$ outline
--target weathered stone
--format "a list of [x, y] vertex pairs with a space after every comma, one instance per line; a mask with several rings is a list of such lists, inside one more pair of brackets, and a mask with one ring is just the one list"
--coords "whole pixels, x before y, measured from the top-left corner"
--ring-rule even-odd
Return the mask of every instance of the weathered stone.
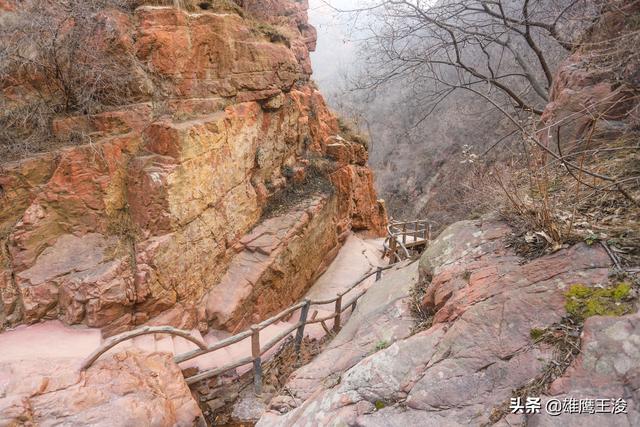
[[[554, 425], [573, 426], [634, 426], [640, 424], [640, 411], [638, 404], [640, 398], [638, 394], [640, 371], [640, 315], [634, 314], [619, 318], [595, 316], [586, 320], [582, 336], [581, 353], [564, 375], [552, 383], [547, 397], [542, 398], [545, 406], [549, 399], [556, 399], [564, 403], [568, 399], [606, 399], [606, 413], [588, 414], [565, 413], [558, 416], [551, 416], [544, 413], [533, 415], [528, 425], [535, 426], [550, 426]], [[625, 399], [626, 405], [624, 413], [612, 413], [617, 399]]]
[[377, 202], [373, 188], [373, 175], [370, 169], [355, 165], [346, 165], [331, 174], [331, 179], [337, 190], [340, 216], [345, 219], [341, 226], [343, 230], [368, 230], [374, 235], [383, 235], [386, 231], [386, 212], [383, 205]]
[[[339, 362], [335, 362], [340, 379], [320, 387], [315, 384], [298, 398], [287, 401], [275, 400], [270, 412], [262, 417], [258, 425], [334, 425], [338, 424], [371, 425], [479, 425], [488, 422], [493, 409], [509, 401], [512, 391], [538, 375], [551, 357], [551, 350], [545, 346], [533, 346], [529, 335], [532, 328], [543, 328], [559, 321], [565, 313], [563, 292], [573, 283], [596, 284], [606, 280], [610, 261], [603, 249], [580, 244], [522, 265], [520, 259], [505, 249], [502, 238], [510, 230], [501, 223], [469, 221], [455, 224], [444, 230], [423, 256], [420, 264], [421, 280], [430, 280], [425, 306], [434, 316], [433, 326], [408, 338], [401, 339], [341, 372]], [[328, 371], [308, 372], [315, 362], [292, 374], [291, 384], [319, 375], [329, 379]], [[624, 356], [617, 356], [619, 368], [625, 370]], [[357, 307], [367, 309], [366, 300], [373, 287]], [[401, 323], [392, 320], [387, 329]], [[315, 360], [326, 358], [323, 352]], [[301, 386], [292, 390], [306, 390]]]
[[[173, 92], [183, 97], [197, 97], [217, 95], [232, 96], [242, 91], [289, 90], [296, 80], [303, 78], [304, 74], [294, 53], [284, 45], [260, 40], [252, 34], [249, 21], [235, 15], [203, 13], [191, 14], [173, 8], [141, 7], [135, 12], [140, 23], [135, 48], [139, 59], [152, 71], [166, 78], [161, 90]], [[307, 51], [303, 58], [309, 57]]]
[[299, 299], [312, 283], [312, 279], [317, 276], [317, 271], [322, 264], [331, 261], [327, 257], [335, 256], [336, 252], [331, 250], [338, 246], [335, 224], [336, 207], [335, 198], [328, 199], [319, 198], [300, 205], [287, 214], [266, 220], [238, 242], [243, 249], [233, 260], [219, 284], [211, 289], [206, 296], [206, 321], [216, 328], [222, 327], [229, 330], [236, 330], [277, 311]]
[[44, 250], [36, 260], [32, 267], [16, 275], [16, 282], [21, 293], [24, 306], [24, 314], [26, 322], [33, 322], [52, 313], [56, 317], [56, 310], [60, 309], [62, 318], [69, 323], [80, 323], [84, 318], [89, 326], [103, 326], [125, 314], [125, 307], [133, 305], [135, 301], [131, 270], [126, 257], [114, 260], [109, 259], [109, 250], [114, 251], [115, 238], [107, 239], [97, 234], [88, 234], [83, 236], [64, 235], [57, 239], [54, 245]]
[[145, 355], [137, 353], [123, 352], [100, 360], [85, 373], [79, 373], [77, 367], [69, 364], [68, 359], [48, 360], [42, 365], [32, 363], [2, 366], [2, 377], [9, 381], [0, 385], [0, 425], [39, 425], [43, 426], [66, 425], [122, 426], [137, 425], [180, 426], [205, 426], [204, 420], [199, 408], [183, 380], [181, 372], [168, 355], [160, 354]]
[[[294, 372], [287, 381], [286, 388], [287, 392], [273, 398], [269, 406], [274, 412], [285, 412], [297, 406], [315, 394], [340, 382], [342, 374], [377, 350], [376, 346], [387, 346], [410, 335], [410, 331], [413, 324], [408, 306], [409, 292], [418, 280], [417, 265], [413, 264], [405, 268], [399, 268], [386, 272], [381, 281], [375, 283], [359, 301], [357, 307], [341, 331], [313, 361]], [[276, 425], [279, 418], [272, 418]]]
[[[140, 89], [136, 103], [93, 115], [56, 118], [53, 130], [60, 139], [91, 136], [91, 144], [75, 146], [8, 165], [0, 177], [0, 235], [6, 236], [7, 250], [2, 252], [2, 322], [11, 325], [58, 317], [67, 322], [98, 326], [110, 334], [150, 321], [164, 321], [194, 327], [196, 304], [230, 272], [239, 272], [232, 264], [240, 239], [257, 225], [268, 198], [287, 185], [304, 181], [311, 158], [325, 155], [327, 141], [338, 132], [337, 120], [310, 82], [309, 49], [313, 47], [315, 34], [306, 21], [306, 4], [277, 0], [268, 11], [258, 4], [244, 5], [285, 33], [291, 43], [271, 42], [254, 19], [243, 19], [240, 15], [205, 12], [192, 13], [170, 7], [144, 6], [135, 10], [134, 17], [115, 11], [104, 12], [104, 19], [114, 26], [113, 54], [135, 54], [140, 62], [132, 76], [140, 74], [140, 88], [150, 85], [162, 101]], [[260, 279], [261, 298], [251, 297], [258, 317], [292, 302], [326, 264], [350, 228], [381, 234], [387, 217], [375, 198], [370, 171], [362, 165], [363, 153], [346, 164], [333, 201], [313, 216], [307, 238], [287, 238], [287, 252], [282, 243]], [[74, 266], [73, 254], [56, 250], [71, 235], [85, 251]], [[290, 301], [276, 298], [277, 289], [292, 289]], [[301, 265], [305, 265], [292, 276], [287, 273], [286, 261]], [[82, 265], [82, 256], [104, 252], [89, 265]], [[109, 244], [88, 242], [96, 235]], [[186, 315], [180, 315], [181, 307], [189, 307]]]

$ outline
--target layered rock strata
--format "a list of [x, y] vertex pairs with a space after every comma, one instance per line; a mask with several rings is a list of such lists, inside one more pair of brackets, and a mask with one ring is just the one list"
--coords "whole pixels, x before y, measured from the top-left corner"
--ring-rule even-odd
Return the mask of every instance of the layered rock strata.
[[[251, 295], [252, 310], [260, 316], [279, 309], [304, 292], [315, 272], [333, 255], [348, 230], [365, 230], [375, 235], [383, 232], [385, 218], [384, 206], [376, 200], [371, 172], [366, 165], [367, 152], [359, 144], [339, 139], [337, 121], [310, 80], [309, 50], [314, 48], [315, 33], [306, 21], [306, 3], [279, 1], [268, 7], [258, 2], [245, 2], [243, 14], [206, 11], [189, 12], [170, 7], [142, 6], [129, 14], [107, 10], [101, 15], [111, 33], [113, 54], [134, 55], [139, 102], [94, 115], [57, 117], [52, 126], [57, 138], [90, 141], [2, 165], [0, 176], [0, 320], [5, 327], [59, 317], [63, 322], [101, 328], [110, 335], [151, 321], [187, 328], [211, 325], [232, 329], [244, 322], [239, 311], [226, 315], [212, 307], [225, 301], [227, 291]], [[296, 183], [316, 177], [332, 182], [333, 190], [308, 197], [316, 208], [306, 209], [307, 225], [296, 228], [268, 251], [253, 250], [250, 242], [272, 196]], [[263, 258], [260, 278], [245, 279], [239, 266], [248, 253]], [[267, 297], [277, 291], [292, 296], [285, 301]], [[257, 289], [248, 291], [247, 280]], [[277, 227], [287, 227], [287, 217]], [[279, 256], [269, 256], [278, 246]]]

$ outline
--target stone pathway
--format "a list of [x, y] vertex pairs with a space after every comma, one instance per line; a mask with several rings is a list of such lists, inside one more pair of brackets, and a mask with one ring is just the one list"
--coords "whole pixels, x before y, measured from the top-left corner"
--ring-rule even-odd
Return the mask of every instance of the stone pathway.
[[[97, 348], [101, 340], [101, 332], [97, 329], [67, 326], [56, 320], [28, 326], [21, 326], [13, 330], [0, 333], [0, 394], [13, 384], [21, 381], [17, 374], [21, 376], [28, 375], [29, 371], [38, 372], [53, 362], [68, 369], [77, 369], [84, 358]], [[373, 268], [384, 265], [381, 259], [382, 238], [365, 240], [355, 235], [351, 235], [327, 270], [310, 289], [306, 296], [315, 300], [333, 298], [336, 293], [345, 289]], [[164, 352], [177, 354], [192, 350], [195, 346], [182, 338], [165, 335], [145, 335], [120, 344], [111, 350], [111, 354], [127, 349], [137, 349], [147, 352]], [[219, 366], [250, 354], [250, 340], [247, 339], [234, 345], [210, 354], [183, 363], [181, 367], [197, 366], [201, 369], [207, 369]], [[298, 321], [297, 313], [287, 321], [274, 324], [261, 331], [261, 339], [264, 343]], [[208, 344], [212, 344], [231, 335], [223, 331], [213, 331], [203, 337]], [[313, 337], [320, 337], [324, 333], [319, 323], [307, 327], [306, 332]], [[374, 283], [375, 277], [372, 277], [346, 296], [346, 301], [350, 300], [357, 291]], [[313, 307], [310, 314], [317, 309], [319, 317], [333, 312], [333, 305], [328, 305], [325, 310], [321, 307]], [[248, 365], [238, 369], [240, 374], [252, 367]], [[198, 331], [193, 330], [194, 337], [203, 338]], [[278, 345], [271, 349], [274, 353]], [[345, 315], [351, 314], [346, 310]]]
[[[306, 297], [315, 300], [329, 299], [335, 297], [337, 293], [346, 289], [367, 273], [378, 266], [386, 265], [381, 258], [381, 251], [383, 239], [371, 239], [365, 240], [355, 235], [350, 235], [336, 257], [327, 270], [306, 293]], [[213, 368], [247, 356], [251, 354], [251, 344], [248, 338], [236, 344], [181, 364], [183, 368], [191, 366], [198, 366], [201, 370]], [[299, 321], [299, 314], [295, 313], [288, 321], [275, 323], [260, 332], [260, 339], [263, 344], [268, 341]], [[204, 338], [208, 345], [214, 344], [220, 340], [232, 335], [224, 331], [211, 331]], [[315, 338], [319, 338], [325, 334], [320, 324], [312, 324], [305, 329], [305, 333]], [[314, 306], [309, 313], [310, 317], [314, 311], [318, 311], [318, 318], [333, 313], [333, 303], [325, 306]], [[376, 281], [373, 276], [344, 297], [348, 301], [360, 290], [368, 287]], [[251, 364], [238, 368], [239, 375], [251, 369]], [[277, 344], [263, 357], [267, 358], [277, 350]], [[344, 322], [351, 313], [348, 309], [343, 317]], [[186, 345], [193, 346], [190, 342]]]

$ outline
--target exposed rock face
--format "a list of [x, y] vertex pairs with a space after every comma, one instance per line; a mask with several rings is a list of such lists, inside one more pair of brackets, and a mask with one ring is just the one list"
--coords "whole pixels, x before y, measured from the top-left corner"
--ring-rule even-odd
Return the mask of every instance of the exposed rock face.
[[[372, 285], [359, 302], [357, 307], [342, 330], [313, 361], [294, 372], [287, 382], [287, 392], [272, 399], [270, 406], [276, 413], [290, 410], [311, 397], [320, 390], [332, 387], [339, 383], [341, 373], [349, 369], [377, 350], [376, 346], [387, 346], [399, 339], [403, 339], [409, 336], [413, 323], [408, 303], [410, 289], [418, 282], [418, 263], [412, 263], [386, 272], [381, 280]], [[274, 413], [264, 416], [278, 426], [280, 417]]]
[[637, 91], [640, 86], [640, 60], [631, 53], [638, 42], [636, 24], [632, 17], [640, 13], [640, 5], [632, 1], [622, 1], [603, 6], [603, 13], [584, 36], [582, 41], [583, 45], [564, 61], [556, 73], [550, 95], [551, 101], [546, 107], [541, 118], [541, 127], [546, 130], [540, 135], [543, 140], [553, 139], [551, 126], [556, 126], [560, 128], [561, 139], [565, 144], [572, 141], [578, 142], [589, 138], [612, 140], [637, 127], [639, 121]]
[[[340, 425], [395, 426], [418, 425], [435, 426], [482, 425], [489, 422], [493, 409], [509, 401], [512, 391], [537, 376], [552, 356], [552, 349], [545, 345], [534, 345], [530, 336], [531, 328], [545, 328], [564, 317], [564, 292], [573, 284], [597, 285], [607, 280], [610, 261], [603, 248], [580, 244], [525, 264], [505, 247], [503, 239], [510, 231], [503, 223], [468, 221], [454, 224], [445, 230], [422, 256], [420, 263], [420, 278], [430, 281], [422, 304], [435, 315], [433, 325], [428, 329], [406, 338], [402, 336], [394, 343], [351, 366], [338, 362], [326, 366], [323, 377], [336, 379], [330, 384], [304, 380], [315, 376], [305, 374], [314, 364], [297, 371], [288, 385], [294, 397], [300, 392], [301, 399], [273, 405], [270, 412], [263, 416], [257, 425]], [[627, 344], [620, 355], [603, 348], [605, 341], [617, 348], [637, 334], [634, 317], [610, 319], [620, 325], [610, 326], [609, 320], [591, 319], [585, 330], [585, 355], [575, 371], [567, 371], [568, 380], [559, 380], [551, 387], [561, 394], [584, 387], [590, 397], [604, 393], [609, 397], [630, 397], [634, 392], [619, 387], [634, 370], [639, 358], [632, 342]], [[614, 374], [618, 385], [611, 390], [599, 387], [607, 374]], [[600, 375], [590, 376], [583, 372], [581, 366], [599, 363]], [[381, 293], [397, 288], [398, 284], [388, 280], [379, 283]], [[605, 425], [625, 425], [625, 415], [606, 419]], [[371, 327], [368, 319], [360, 324], [347, 324], [348, 329]], [[538, 422], [519, 415], [507, 422]], [[396, 319], [386, 329], [401, 325], [404, 320]], [[588, 343], [593, 340], [601, 341], [600, 347]], [[355, 315], [350, 322], [359, 322]], [[410, 283], [410, 273], [404, 279]], [[607, 357], [598, 356], [606, 351]]]
[[233, 260], [218, 286], [208, 292], [205, 298], [206, 318], [215, 328], [223, 327], [236, 329], [257, 321], [285, 306], [292, 304], [302, 297], [304, 289], [296, 283], [311, 283], [313, 278], [319, 276], [318, 268], [326, 267], [326, 262], [309, 264], [308, 260], [332, 259], [336, 254], [331, 251], [338, 248], [334, 220], [336, 209], [335, 200], [328, 203], [323, 199], [318, 199], [282, 216], [266, 220], [238, 242], [244, 249]]
[[[640, 317], [636, 314], [620, 318], [604, 317], [593, 317], [586, 320], [583, 332], [581, 354], [570, 368], [549, 387], [549, 396], [543, 399], [543, 405], [552, 398], [563, 402], [567, 399], [606, 399], [606, 407], [610, 413], [588, 414], [562, 414], [554, 417], [543, 414], [533, 415], [527, 425], [534, 426], [550, 426], [555, 425], [572, 426], [634, 426], [640, 423], [639, 393], [640, 363]], [[609, 400], [625, 399], [627, 405], [626, 413], [610, 414], [614, 402]]]
[[52, 361], [42, 364], [23, 362], [18, 365], [3, 365], [1, 379], [5, 377], [9, 382], [0, 382], [0, 426], [32, 425], [43, 426], [76, 425], [111, 426], [150, 425], [159, 426], [205, 426], [204, 419], [183, 378], [180, 370], [168, 354], [143, 355], [139, 353], [123, 352], [100, 360], [86, 372], [81, 374], [75, 366], [69, 365], [68, 360]]
[[[197, 314], [196, 305], [203, 299], [228, 298], [215, 293], [237, 285], [233, 292], [246, 294], [257, 314], [265, 314], [283, 307], [304, 291], [311, 277], [341, 243], [339, 237], [351, 229], [383, 233], [386, 217], [383, 205], [375, 199], [371, 172], [366, 165], [366, 150], [332, 161], [327, 154], [337, 132], [337, 121], [310, 82], [309, 49], [314, 48], [315, 32], [306, 22], [306, 3], [274, 1], [267, 8], [259, 2], [246, 2], [247, 19], [233, 13], [187, 12], [170, 7], [139, 7], [132, 17], [120, 12], [104, 12], [116, 36], [118, 50], [137, 56], [141, 103], [91, 116], [61, 117], [54, 122], [54, 130], [61, 139], [79, 134], [91, 136], [92, 144], [70, 147], [17, 162], [3, 164], [0, 176], [0, 324], [13, 325], [52, 318], [99, 327], [109, 335], [150, 321], [188, 328], [210, 324], [232, 328], [243, 322], [239, 311], [223, 315], [214, 308]], [[319, 161], [329, 165], [325, 170], [336, 190], [291, 224], [304, 223], [264, 253], [245, 244], [254, 238], [256, 231], [243, 238], [259, 221], [270, 196], [302, 177]], [[236, 274], [248, 253], [264, 258], [251, 291]], [[255, 19], [272, 22], [285, 38], [272, 41]], [[287, 300], [267, 297], [277, 291], [292, 296]], [[304, 268], [289, 275], [289, 264]], [[148, 92], [163, 101], [152, 103]]]

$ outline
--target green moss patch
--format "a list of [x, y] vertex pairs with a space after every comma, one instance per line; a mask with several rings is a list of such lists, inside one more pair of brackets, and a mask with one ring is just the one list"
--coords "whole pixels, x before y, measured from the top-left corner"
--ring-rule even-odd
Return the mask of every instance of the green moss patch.
[[530, 337], [532, 340], [537, 342], [538, 341], [542, 338], [546, 331], [545, 329], [535, 328], [534, 328], [530, 330]]
[[374, 405], [375, 405], [376, 410], [380, 410], [386, 407], [386, 405], [383, 401], [379, 400], [376, 400]]
[[568, 313], [574, 316], [578, 319], [585, 319], [591, 316], [597, 315], [608, 316], [619, 316], [633, 312], [635, 309], [631, 296], [631, 285], [625, 282], [621, 282], [614, 286], [605, 288], [593, 288], [580, 284], [573, 285], [565, 294], [566, 299], [565, 308]]
[[388, 341], [384, 340], [381, 340], [377, 342], [375, 346], [375, 350], [378, 351], [382, 350], [388, 347], [389, 347], [390, 343]]

